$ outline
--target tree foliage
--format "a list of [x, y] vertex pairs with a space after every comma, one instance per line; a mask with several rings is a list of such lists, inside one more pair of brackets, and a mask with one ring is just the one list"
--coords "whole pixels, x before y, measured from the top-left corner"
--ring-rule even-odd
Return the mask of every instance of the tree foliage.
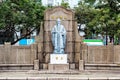
[[65, 0], [62, 0], [61, 5], [62, 6], [65, 8], [70, 8], [69, 3], [65, 2], [63, 1]]
[[[93, 25], [95, 22], [95, 21], [94, 19], [92, 23], [91, 21], [94, 17], [95, 19], [95, 15], [97, 15], [99, 10], [95, 10], [95, 8], [93, 6], [89, 5], [84, 2], [79, 2], [78, 7], [75, 8], [75, 16], [77, 20], [78, 23], [81, 24], [86, 24], [87, 27], [88, 25], [90, 26], [85, 28], [86, 37], [90, 37], [92, 33], [91, 31], [93, 31]], [[90, 21], [91, 23], [89, 23]], [[80, 26], [81, 26], [81, 25], [80, 24]]]
[[[3, 33], [8, 34], [12, 34], [10, 35], [16, 34], [17, 40], [15, 41], [12, 40], [11, 44], [15, 44], [18, 41], [23, 38], [25, 38], [29, 35], [37, 28], [39, 28], [40, 24], [40, 23], [43, 19], [44, 12], [45, 8], [46, 7], [42, 6], [41, 0], [6, 0], [0, 3], [0, 29], [4, 30], [5, 32]], [[20, 29], [25, 29], [30, 31], [20, 37], [19, 39], [18, 34], [17, 36], [16, 32], [22, 30]], [[11, 36], [7, 36], [10, 40]], [[8, 41], [9, 41], [9, 40], [5, 40]]]
[[120, 8], [118, 4], [120, 4], [119, 1], [115, 0], [85, 0], [84, 2], [80, 2], [79, 5], [80, 6], [75, 9], [76, 13], [76, 16], [79, 23], [86, 24], [86, 26], [87, 26], [85, 30], [86, 34], [86, 36], [88, 36], [92, 34], [93, 33], [105, 35], [109, 35], [111, 37], [109, 38], [114, 38], [115, 35], [120, 36], [119, 32], [120, 30]]

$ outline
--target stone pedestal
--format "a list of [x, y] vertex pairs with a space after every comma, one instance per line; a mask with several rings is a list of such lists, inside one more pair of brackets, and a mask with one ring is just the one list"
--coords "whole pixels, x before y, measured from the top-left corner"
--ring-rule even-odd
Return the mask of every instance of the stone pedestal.
[[67, 62], [67, 54], [50, 54], [50, 63], [48, 65], [48, 69], [51, 70], [69, 70], [69, 64]]
[[34, 60], [34, 70], [39, 70], [39, 60]]
[[67, 61], [67, 54], [50, 54], [50, 64], [68, 64]]
[[64, 70], [62, 71], [66, 70], [69, 70], [69, 64], [49, 64], [48, 67], [49, 70]]
[[83, 60], [79, 60], [79, 70], [84, 70], [84, 61]]
[[75, 69], [75, 63], [71, 63], [70, 65], [69, 63], [69, 68], [73, 70]]

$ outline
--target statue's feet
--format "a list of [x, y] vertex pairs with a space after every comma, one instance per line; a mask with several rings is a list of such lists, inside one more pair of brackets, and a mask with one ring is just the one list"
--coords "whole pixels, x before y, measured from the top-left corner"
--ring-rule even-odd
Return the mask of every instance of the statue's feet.
[[64, 54], [64, 49], [62, 49], [58, 51], [56, 50], [53, 51], [54, 54]]
[[58, 53], [57, 50], [54, 50], [53, 53], [56, 54]]
[[64, 54], [64, 49], [61, 49], [60, 54]]

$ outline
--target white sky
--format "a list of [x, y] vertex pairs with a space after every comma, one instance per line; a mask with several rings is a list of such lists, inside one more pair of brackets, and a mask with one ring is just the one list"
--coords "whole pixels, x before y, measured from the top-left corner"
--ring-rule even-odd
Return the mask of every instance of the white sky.
[[[69, 6], [73, 8], [75, 6], [79, 3], [77, 2], [81, 0], [68, 0], [69, 2]], [[58, 3], [59, 1], [59, 5], [62, 0], [53, 0], [54, 4], [58, 5]], [[42, 0], [43, 5], [47, 5], [48, 1], [49, 0]]]

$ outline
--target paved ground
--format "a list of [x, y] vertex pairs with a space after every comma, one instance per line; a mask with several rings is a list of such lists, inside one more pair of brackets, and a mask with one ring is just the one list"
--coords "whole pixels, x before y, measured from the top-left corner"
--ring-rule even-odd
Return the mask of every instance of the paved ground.
[[88, 71], [79, 71], [75, 70], [65, 71], [54, 71], [42, 70], [38, 71], [32, 70], [28, 70], [30, 71], [0, 71], [0, 80], [120, 80], [120, 71], [92, 71], [94, 70]]
[[98, 77], [102, 77], [109, 78], [114, 77], [119, 78], [118, 80], [120, 80], [120, 76], [120, 71], [92, 71], [94, 70], [88, 71], [76, 71], [78, 70], [74, 71], [76, 70], [66, 71], [49, 71], [45, 70], [39, 71], [29, 70], [31, 71], [0, 71], [0, 78], [6, 78], [10, 77], [8, 78], [13, 77], [42, 77], [47, 78], [56, 77], [60, 77], [64, 78], [62, 77], [69, 78], [67, 77], [71, 78], [75, 78], [79, 77], [80, 79], [80, 77], [83, 78], [81, 77], [87, 78]]

